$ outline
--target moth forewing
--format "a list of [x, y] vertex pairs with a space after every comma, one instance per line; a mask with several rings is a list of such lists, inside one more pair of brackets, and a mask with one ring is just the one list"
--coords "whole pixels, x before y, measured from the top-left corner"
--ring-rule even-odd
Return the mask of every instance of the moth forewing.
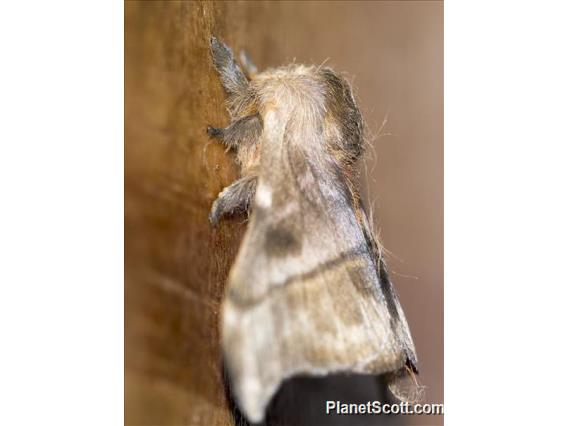
[[[416, 372], [416, 356], [406, 321], [360, 201], [355, 180], [355, 167], [363, 146], [361, 117], [347, 81], [328, 68], [293, 65], [248, 75], [253, 79], [243, 84], [243, 74], [225, 45], [216, 42], [211, 45], [214, 61], [230, 100], [229, 107], [233, 120], [229, 131], [214, 132], [220, 137], [230, 134], [241, 166], [241, 179], [221, 193], [214, 206], [215, 219], [237, 211], [250, 211], [250, 218], [245, 235], [229, 276], [222, 312], [222, 347], [234, 394], [244, 414], [254, 423], [263, 420], [267, 405], [283, 380], [296, 374], [323, 375], [340, 372], [387, 374], [395, 397], [405, 398], [412, 394], [407, 376]], [[258, 131], [251, 132], [238, 123], [250, 123], [249, 116], [258, 117]]]

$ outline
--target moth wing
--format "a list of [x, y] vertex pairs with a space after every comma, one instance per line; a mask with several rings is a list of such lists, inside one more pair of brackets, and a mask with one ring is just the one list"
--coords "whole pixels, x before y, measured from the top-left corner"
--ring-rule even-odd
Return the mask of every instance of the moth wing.
[[[309, 160], [315, 156], [285, 144], [280, 161], [260, 175], [249, 225], [229, 279], [226, 298], [223, 307], [222, 344], [234, 394], [247, 417], [255, 422], [263, 419], [266, 406], [284, 379], [297, 374], [322, 375], [337, 372], [347, 372], [380, 374], [405, 370], [409, 364], [415, 370], [416, 357], [404, 315], [376, 252], [366, 216], [358, 219], [346, 185], [335, 165]], [[399, 381], [400, 376], [393, 376], [393, 383]]]
[[424, 399], [425, 387], [420, 384], [417, 378], [416, 372], [411, 367], [407, 366], [407, 367], [388, 374], [386, 377], [388, 387], [392, 394], [399, 400], [411, 403], [418, 403]]

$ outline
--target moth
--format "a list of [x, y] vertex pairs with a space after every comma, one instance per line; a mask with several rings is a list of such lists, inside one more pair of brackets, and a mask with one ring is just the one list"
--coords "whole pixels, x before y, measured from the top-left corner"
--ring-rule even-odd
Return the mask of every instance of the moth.
[[420, 398], [422, 389], [416, 380], [417, 358], [407, 322], [389, 277], [381, 247], [374, 236], [358, 190], [358, 161], [363, 153], [364, 142], [362, 117], [348, 81], [330, 68], [295, 64], [259, 72], [246, 55], [240, 54], [244, 71], [237, 63], [230, 48], [212, 36], [211, 41], [212, 59], [226, 93], [231, 123], [227, 128], [208, 127], [207, 132], [233, 151], [242, 176], [223, 190], [211, 206], [210, 221], [215, 227], [223, 217], [238, 214], [249, 214], [247, 229], [229, 276], [222, 307], [221, 334], [223, 354], [235, 398], [243, 413], [252, 422], [262, 421], [269, 402], [284, 380], [295, 375], [327, 375], [333, 373], [363, 373], [386, 376], [391, 392], [402, 401], [414, 401]]

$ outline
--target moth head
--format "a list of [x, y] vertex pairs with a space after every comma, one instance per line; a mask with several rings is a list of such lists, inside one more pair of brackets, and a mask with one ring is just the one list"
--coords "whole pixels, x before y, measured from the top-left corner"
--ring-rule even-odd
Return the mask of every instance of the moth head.
[[363, 122], [349, 82], [342, 76], [329, 67], [294, 64], [268, 69], [260, 73], [247, 55], [241, 51], [239, 64], [228, 46], [213, 36], [211, 42], [211, 52], [213, 63], [219, 74], [227, 95], [227, 106], [233, 120], [257, 114], [263, 118], [270, 112], [278, 112], [279, 119], [287, 125], [295, 125], [303, 129], [323, 135], [328, 146], [341, 162], [347, 165], [352, 164], [361, 156], [363, 144]]

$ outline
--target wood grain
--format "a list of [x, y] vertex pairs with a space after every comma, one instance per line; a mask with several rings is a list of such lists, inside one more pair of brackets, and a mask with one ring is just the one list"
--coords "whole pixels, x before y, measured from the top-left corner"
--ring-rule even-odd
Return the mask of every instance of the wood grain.
[[236, 171], [228, 155], [205, 135], [207, 123], [224, 124], [227, 120], [223, 105], [224, 95], [209, 59], [209, 38], [212, 32], [235, 42], [238, 35], [225, 20], [228, 4], [201, 2], [183, 3], [125, 2], [125, 384], [125, 423], [130, 424], [230, 424], [234, 421], [227, 407], [220, 365], [218, 316], [223, 287], [230, 263], [235, 254], [243, 226], [237, 222], [224, 224], [213, 232], [208, 221], [209, 208], [217, 193], [234, 179]]

